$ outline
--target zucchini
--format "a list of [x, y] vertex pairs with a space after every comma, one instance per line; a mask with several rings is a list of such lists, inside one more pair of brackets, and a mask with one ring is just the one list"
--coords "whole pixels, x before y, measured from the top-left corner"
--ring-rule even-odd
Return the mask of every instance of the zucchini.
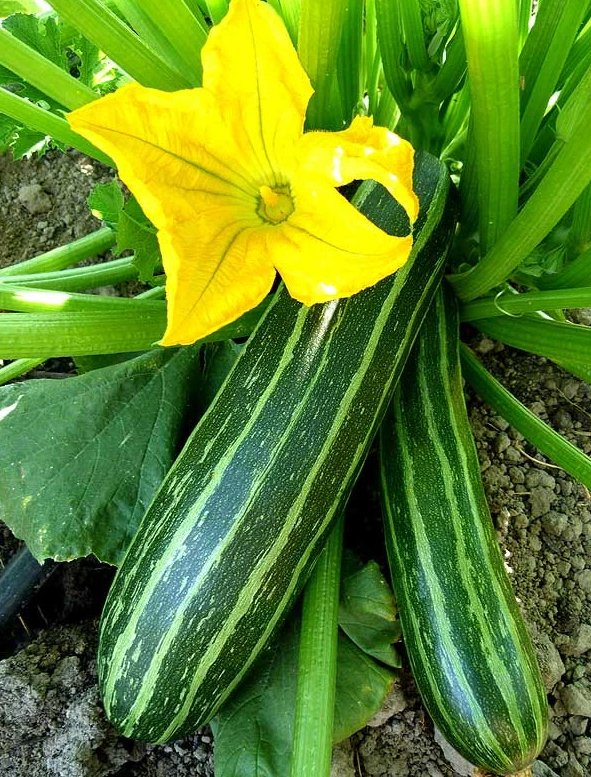
[[512, 774], [530, 765], [544, 745], [547, 725], [547, 702], [539, 668], [505, 568], [483, 490], [478, 459], [467, 416], [459, 363], [458, 314], [454, 296], [439, 292], [425, 320], [380, 433], [380, 466], [387, 551], [407, 651], [415, 679], [428, 713], [452, 745], [471, 763], [496, 774]]
[[[400, 272], [355, 297], [306, 308], [280, 290], [161, 486], [147, 512], [114, 580], [102, 617], [99, 650], [99, 681], [107, 715], [124, 735], [158, 743], [181, 736], [209, 720], [239, 682], [297, 595], [350, 491], [441, 274], [456, 215], [445, 206], [450, 182], [443, 166], [429, 155], [416, 155], [414, 183], [421, 205], [412, 256]], [[399, 205], [382, 189], [372, 183], [361, 188], [360, 209], [392, 234], [408, 232], [408, 220]]]

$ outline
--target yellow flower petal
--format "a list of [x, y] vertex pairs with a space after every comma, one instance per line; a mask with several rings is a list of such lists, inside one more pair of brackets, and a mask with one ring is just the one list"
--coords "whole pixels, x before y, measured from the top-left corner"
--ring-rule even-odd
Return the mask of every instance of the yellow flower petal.
[[306, 108], [313, 91], [308, 78], [299, 61], [283, 22], [268, 3], [251, 0], [232, 0], [228, 13], [221, 23], [212, 29], [202, 53], [203, 65], [203, 86], [214, 94], [219, 103], [221, 112], [236, 142], [245, 155], [256, 154], [261, 183], [284, 183], [277, 175], [290, 170], [293, 160], [293, 146], [302, 133]]
[[352, 295], [388, 276], [405, 263], [412, 247], [412, 237], [391, 237], [369, 221], [335, 190], [328, 187], [313, 189], [305, 179], [292, 187], [297, 208], [286, 222], [266, 233], [266, 246], [270, 257], [285, 282], [291, 296], [307, 305]]
[[167, 328], [160, 345], [191, 344], [231, 322], [260, 303], [271, 289], [276, 273], [264, 253], [257, 250], [257, 233], [258, 223], [249, 218], [240, 220], [239, 215], [230, 207], [223, 206], [218, 209], [209, 209], [206, 214], [193, 213], [193, 219], [187, 207], [187, 217], [173, 229], [159, 232], [159, 238], [167, 275], [167, 291], [168, 313]]
[[310, 177], [320, 176], [334, 186], [342, 186], [354, 180], [375, 180], [384, 186], [403, 206], [412, 222], [417, 218], [419, 202], [412, 188], [414, 150], [410, 144], [384, 127], [375, 127], [370, 117], [356, 117], [348, 129], [338, 132], [309, 132], [302, 136], [298, 142], [299, 172]]

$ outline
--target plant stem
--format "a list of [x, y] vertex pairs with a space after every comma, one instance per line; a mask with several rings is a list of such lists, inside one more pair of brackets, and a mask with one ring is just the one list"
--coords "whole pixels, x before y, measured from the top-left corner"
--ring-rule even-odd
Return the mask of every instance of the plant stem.
[[336, 83], [336, 75], [338, 63], [338, 55], [345, 18], [345, 4], [340, 0], [325, 0], [321, 5], [315, 0], [302, 0], [301, 5], [298, 39], [298, 54], [302, 64], [310, 79], [315, 91], [308, 106], [307, 115], [307, 126], [311, 129], [324, 129], [339, 130], [343, 128], [344, 124], [340, 101], [336, 109], [333, 93]]
[[108, 157], [79, 135], [71, 130], [67, 121], [30, 101], [12, 93], [0, 86], [0, 114], [4, 114], [34, 130], [50, 136], [59, 142], [72, 147], [106, 165], [112, 167], [113, 163]]
[[70, 109], [75, 109], [96, 99], [98, 95], [91, 89], [36, 51], [4, 29], [0, 26], [0, 64], [12, 71], [60, 105]]
[[552, 94], [555, 90], [561, 72], [578, 31], [586, 10], [586, 4], [580, 0], [546, 0], [540, 5], [535, 23], [524, 46], [519, 60], [523, 89], [521, 99], [521, 166], [525, 163]]
[[520, 294], [500, 294], [492, 298], [480, 299], [464, 304], [461, 309], [461, 321], [475, 321], [479, 319], [549, 310], [591, 307], [591, 287], [546, 291], [537, 291]]
[[72, 25], [97, 46], [133, 78], [143, 85], [169, 91], [191, 87], [190, 81], [172, 69], [163, 61], [114, 13], [100, 0], [51, 0], [50, 4], [56, 11], [60, 17]]
[[58, 291], [80, 291], [110, 285], [115, 285], [122, 282], [137, 279], [139, 273], [133, 262], [133, 257], [125, 257], [100, 264], [60, 271], [14, 275], [0, 278], [1, 283], [8, 285], [14, 283], [20, 286], [30, 286], [41, 289], [50, 289]]
[[591, 328], [576, 324], [556, 321], [536, 316], [525, 316], [521, 318], [497, 317], [477, 320], [476, 327], [493, 339], [499, 340], [507, 345], [561, 362], [569, 362], [585, 364], [591, 362]]
[[0, 386], [5, 384], [23, 375], [43, 363], [46, 359], [46, 357], [42, 357], [38, 358], [30, 358], [18, 359], [0, 368]]
[[190, 82], [194, 86], [200, 85], [202, 76], [202, 69], [200, 52], [207, 38], [208, 30], [204, 18], [199, 22], [187, 6], [183, 0], [142, 0], [141, 6], [142, 10], [159, 30], [166, 43], [166, 49], [168, 56], [179, 59], [184, 65], [180, 71]]
[[465, 273], [452, 275], [449, 279], [461, 299], [468, 301], [484, 294], [507, 279], [523, 260], [527, 257], [564, 215], [577, 199], [591, 180], [591, 135], [589, 128], [591, 121], [591, 100], [581, 107], [578, 121], [548, 170], [527, 202], [494, 246], [475, 268]]
[[[489, 251], [503, 233], [517, 212], [519, 169], [519, 109], [518, 32], [515, 0], [459, 0], [460, 11], [468, 68], [472, 106], [471, 114], [473, 129], [469, 136], [474, 145], [474, 159], [477, 175], [481, 247], [483, 253]], [[468, 156], [466, 166], [471, 163], [472, 157]]]
[[92, 294], [80, 294], [8, 284], [0, 284], [0, 309], [10, 311], [37, 313], [56, 311], [66, 312], [115, 310], [142, 313], [149, 311], [160, 313], [166, 309], [166, 303], [162, 300], [136, 300], [132, 298], [107, 296]]
[[[110, 310], [102, 311], [31, 313], [8, 313], [0, 316], [0, 359], [39, 358], [39, 354], [50, 356], [71, 356], [133, 352], [151, 349], [163, 335], [166, 324], [166, 311], [162, 305], [162, 311]], [[266, 300], [256, 308], [229, 325], [204, 338], [202, 342], [213, 342], [250, 335], [267, 304]]]
[[336, 685], [336, 671], [340, 574], [344, 520], [341, 516], [332, 532], [307, 584], [304, 595], [301, 627], [294, 735], [290, 773], [291, 777], [310, 775], [317, 777], [330, 777], [332, 739]]
[[528, 440], [559, 466], [589, 488], [591, 488], [591, 459], [550, 427], [527, 408], [507, 390], [488, 372], [469, 348], [462, 343], [460, 349], [463, 375], [479, 396]]
[[0, 269], [0, 280], [8, 276], [58, 271], [84, 260], [102, 253], [112, 247], [116, 241], [115, 232], [108, 227], [104, 227], [88, 235], [27, 260]]

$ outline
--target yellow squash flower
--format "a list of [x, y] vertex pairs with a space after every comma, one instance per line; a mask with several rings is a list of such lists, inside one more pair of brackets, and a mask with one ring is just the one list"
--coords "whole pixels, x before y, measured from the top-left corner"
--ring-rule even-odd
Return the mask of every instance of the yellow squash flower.
[[156, 227], [167, 279], [168, 322], [162, 345], [189, 344], [226, 325], [262, 301], [272, 287], [277, 269], [292, 296], [306, 305], [349, 296], [393, 273], [407, 260], [413, 237], [390, 237], [358, 212], [335, 188], [356, 180], [373, 179], [384, 185], [415, 221], [419, 203], [412, 189], [413, 149], [408, 143], [366, 117], [358, 117], [342, 132], [303, 132], [306, 108], [313, 91], [280, 17], [267, 3], [256, 0], [232, 0], [227, 16], [210, 33], [202, 52], [203, 87], [170, 93], [131, 84], [68, 115], [72, 128], [114, 159], [122, 178]]

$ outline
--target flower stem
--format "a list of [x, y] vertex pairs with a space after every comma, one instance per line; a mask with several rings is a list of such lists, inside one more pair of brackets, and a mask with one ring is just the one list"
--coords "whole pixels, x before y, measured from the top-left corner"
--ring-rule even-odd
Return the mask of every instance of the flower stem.
[[27, 260], [0, 269], [0, 280], [8, 276], [58, 271], [84, 260], [102, 253], [112, 247], [116, 240], [115, 232], [108, 227], [104, 227], [88, 235]]
[[336, 680], [339, 590], [344, 520], [341, 516], [332, 532], [307, 584], [304, 595], [301, 626], [294, 735], [290, 773], [291, 777], [310, 775], [317, 777], [326, 777], [330, 775]]

